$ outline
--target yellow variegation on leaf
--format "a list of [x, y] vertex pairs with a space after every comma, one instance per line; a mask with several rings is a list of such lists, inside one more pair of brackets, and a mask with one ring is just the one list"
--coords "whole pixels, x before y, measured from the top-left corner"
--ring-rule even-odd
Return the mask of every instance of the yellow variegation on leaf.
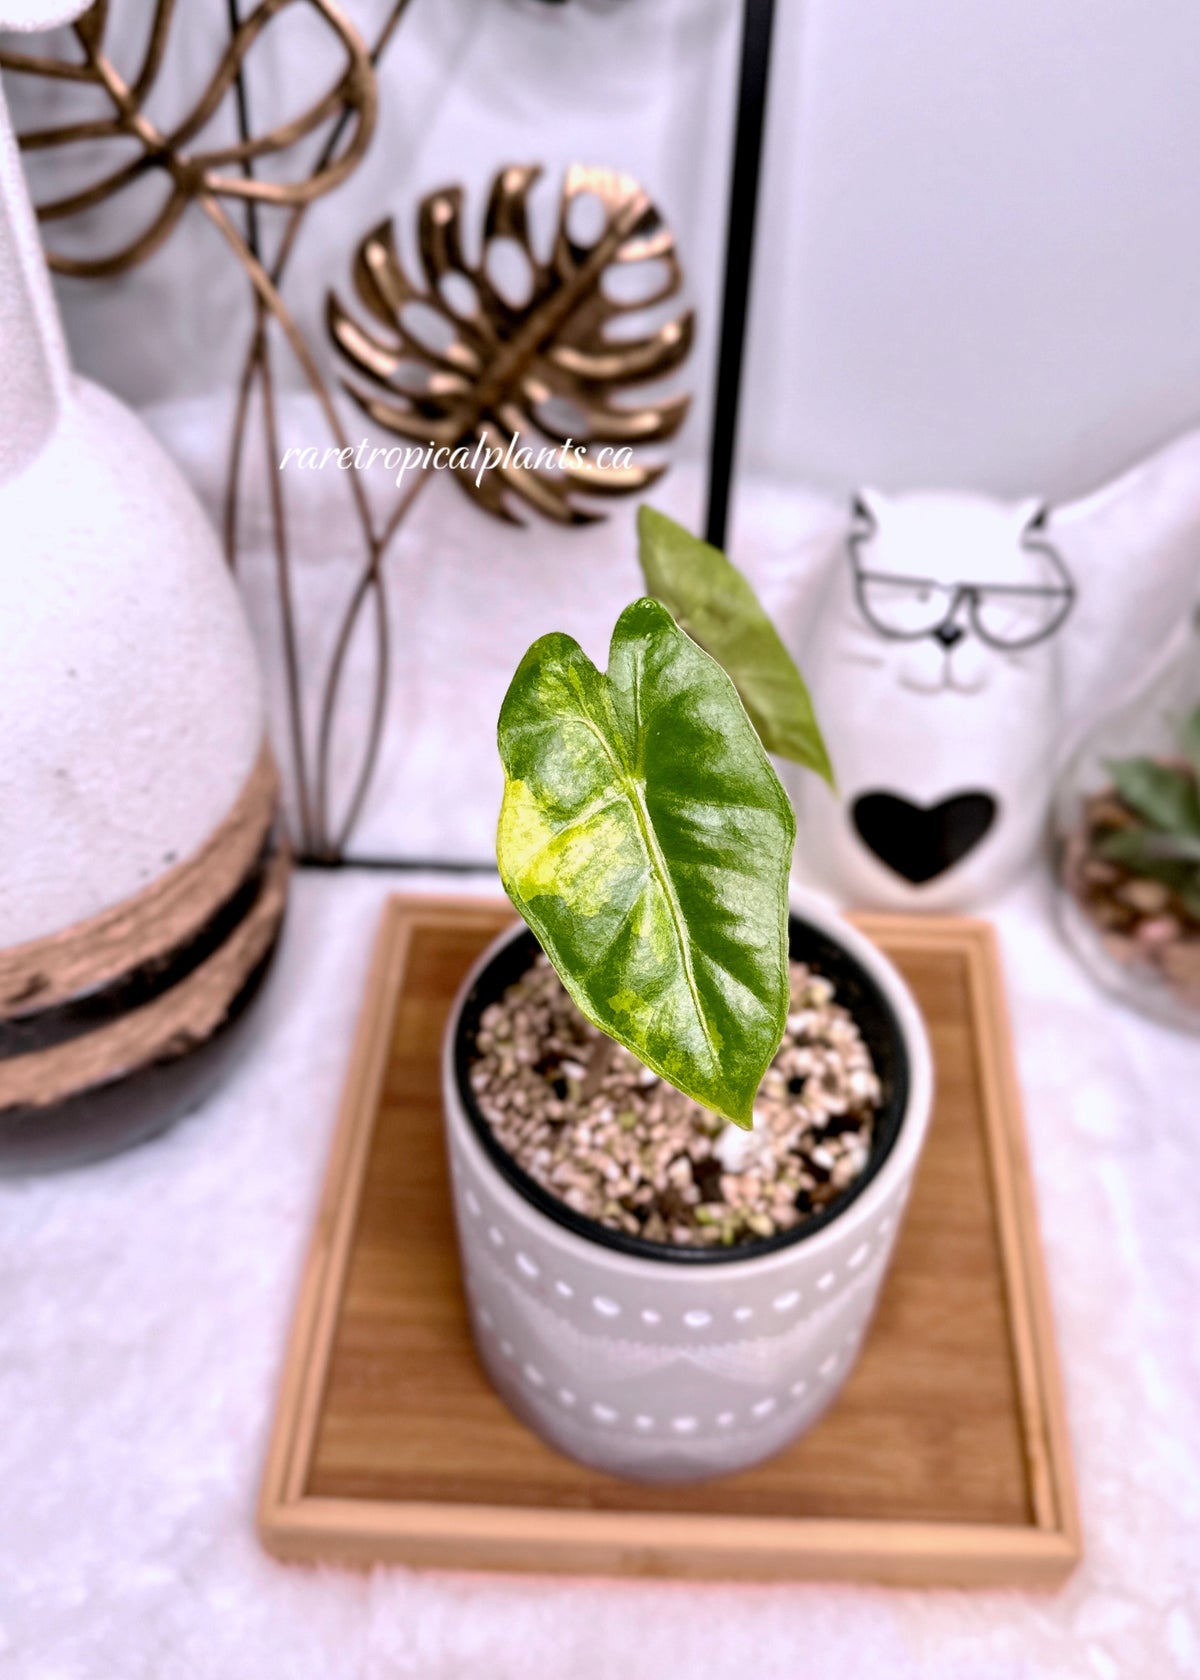
[[661, 603], [644, 598], [624, 610], [613, 634], [607, 673], [600, 672], [571, 637], [554, 633], [535, 642], [521, 662], [501, 709], [498, 744], [507, 779], [496, 843], [505, 890], [535, 933], [582, 1013], [676, 1087], [721, 1115], [748, 1127], [759, 1083], [782, 1038], [789, 1002], [787, 887], [795, 830], [793, 810], [728, 675], [677, 626]]

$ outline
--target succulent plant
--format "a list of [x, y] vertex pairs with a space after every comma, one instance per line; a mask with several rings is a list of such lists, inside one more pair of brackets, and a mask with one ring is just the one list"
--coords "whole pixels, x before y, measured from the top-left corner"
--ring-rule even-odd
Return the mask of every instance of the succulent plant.
[[1180, 757], [1176, 762], [1148, 757], [1131, 757], [1109, 761], [1107, 766], [1119, 804], [1109, 803], [1110, 820], [1098, 826], [1093, 842], [1094, 854], [1140, 878], [1166, 886], [1188, 917], [1200, 923], [1200, 706], [1184, 722], [1179, 732]]

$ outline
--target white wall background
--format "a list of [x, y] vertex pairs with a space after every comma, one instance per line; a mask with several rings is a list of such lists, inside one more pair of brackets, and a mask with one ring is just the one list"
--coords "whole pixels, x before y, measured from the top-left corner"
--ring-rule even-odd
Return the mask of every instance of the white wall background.
[[[1076, 492], [1196, 418], [1200, 407], [1200, 14], [1191, 0], [905, 0], [781, 0], [744, 434], [746, 460], [762, 471], [837, 485], [951, 483], [1011, 492]], [[385, 61], [382, 123], [370, 158], [345, 189], [309, 219], [291, 292], [309, 321], [324, 285], [343, 277], [349, 242], [384, 210], [402, 216], [418, 192], [453, 177], [477, 186], [508, 157], [605, 160], [642, 176], [680, 232], [705, 330], [694, 378], [708, 385], [739, 8], [733, 0], [414, 0]], [[221, 387], [239, 354], [245, 296], [211, 229], [192, 216], [153, 263], [119, 280], [59, 285], [78, 365], [138, 402]], [[215, 52], [225, 26], [222, 0], [194, 0], [180, 15], [156, 107], [177, 108]], [[313, 47], [287, 27], [266, 34], [254, 55], [252, 92], [264, 115], [306, 83]], [[347, 11], [369, 36], [387, 10], [385, 0], [347, 0]], [[114, 35], [132, 40], [140, 8], [117, 0]], [[18, 122], [48, 101], [14, 95]], [[701, 412], [686, 442], [698, 450], [707, 424]]]
[[1196, 418], [1200, 407], [1200, 12], [1190, 0], [905, 0], [783, 0], [751, 385], [759, 406], [746, 446], [773, 468], [840, 482], [878, 480], [892, 489], [934, 483], [1058, 495], [1088, 486]]

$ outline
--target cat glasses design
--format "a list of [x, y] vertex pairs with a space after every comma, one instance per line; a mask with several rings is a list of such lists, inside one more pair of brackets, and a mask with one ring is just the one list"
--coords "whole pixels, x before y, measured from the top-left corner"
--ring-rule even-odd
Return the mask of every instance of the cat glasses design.
[[875, 571], [864, 565], [859, 547], [873, 535], [876, 525], [862, 502], [855, 504], [857, 521], [848, 538], [857, 601], [865, 619], [878, 634], [891, 640], [910, 641], [931, 637], [949, 651], [971, 631], [994, 649], [1010, 651], [1029, 648], [1049, 638], [1061, 628], [1075, 603], [1076, 591], [1061, 557], [1046, 539], [1038, 535], [1045, 518], [1045, 509], [1027, 525], [1022, 545], [1044, 555], [1057, 581], [1043, 585], [1013, 585], [965, 581], [945, 583], [933, 579]]

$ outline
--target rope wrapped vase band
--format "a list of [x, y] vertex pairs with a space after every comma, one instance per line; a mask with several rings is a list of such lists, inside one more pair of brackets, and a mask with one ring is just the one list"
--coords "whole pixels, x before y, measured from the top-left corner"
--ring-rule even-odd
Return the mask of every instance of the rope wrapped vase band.
[[241, 1036], [237, 1029], [265, 977], [281, 931], [291, 859], [278, 825], [278, 772], [265, 744], [231, 811], [199, 848], [132, 897], [54, 935], [0, 952], [0, 1172], [35, 1170], [101, 1156], [159, 1131], [209, 1093]]

